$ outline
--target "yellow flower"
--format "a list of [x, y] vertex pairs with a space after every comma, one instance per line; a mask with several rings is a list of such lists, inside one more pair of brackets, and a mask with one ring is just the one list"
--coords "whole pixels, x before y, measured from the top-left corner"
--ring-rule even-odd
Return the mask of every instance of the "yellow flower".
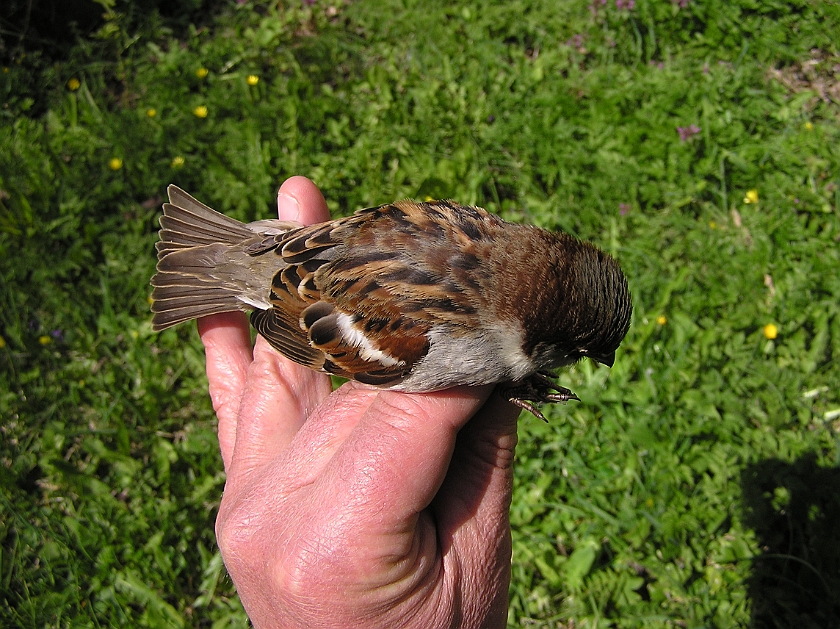
[[208, 69], [204, 67], [200, 67], [195, 71], [195, 75], [200, 79], [202, 79], [206, 77], [209, 73]]
[[68, 80], [66, 85], [67, 87], [70, 91], [75, 91], [79, 89], [80, 85], [81, 85], [79, 80], [75, 77]]
[[715, 221], [710, 221], [709, 223], [709, 227], [712, 229], [716, 229], [717, 227], [717, 225]]
[[645, 504], [648, 508], [652, 508], [654, 505], [655, 504], [653, 499], [650, 497], [648, 497], [645, 502]]
[[10, 71], [10, 69], [8, 67], [4, 66], [3, 68], [3, 72], [4, 74], [8, 74]]
[[156, 109], [152, 108], [150, 108], [146, 110], [146, 114], [148, 118], [153, 118], [157, 115]]
[[0, 349], [1, 349], [6, 347], [6, 343], [5, 339], [1, 336], [0, 337]]
[[206, 118], [208, 114], [208, 108], [204, 105], [196, 107], [193, 111], [194, 115], [199, 118]]
[[758, 191], [754, 189], [747, 191], [743, 202], [747, 204], [753, 203], [757, 203], [759, 199]]
[[117, 157], [114, 157], [108, 161], [108, 166], [112, 171], [117, 171], [121, 169], [123, 165], [123, 160]]
[[667, 317], [663, 315], [661, 315], [657, 317], [656, 322], [658, 325], [663, 326], [667, 323]]
[[774, 324], [771, 323], [764, 326], [763, 331], [766, 338], [770, 340], [776, 339], [778, 335], [778, 327]]
[[812, 131], [814, 127], [813, 123], [809, 121], [807, 121], [804, 126], [805, 126], [805, 129], [809, 131]]
[[249, 86], [256, 86], [259, 82], [259, 77], [256, 75], [249, 75], [246, 80]]
[[39, 337], [38, 341], [41, 345], [45, 346], [51, 343], [52, 341], [51, 337], [46, 335], [43, 335]]
[[424, 198], [425, 203], [426, 202], [430, 202], [435, 200], [434, 198], [428, 195], [427, 194]]
[[183, 167], [185, 163], [185, 158], [179, 155], [174, 157], [171, 162], [170, 166], [174, 169], [178, 169]]

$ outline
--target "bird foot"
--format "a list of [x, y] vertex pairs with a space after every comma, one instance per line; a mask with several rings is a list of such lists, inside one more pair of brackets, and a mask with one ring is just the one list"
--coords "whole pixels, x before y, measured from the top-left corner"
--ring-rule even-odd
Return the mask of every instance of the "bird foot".
[[564, 403], [570, 400], [580, 400], [577, 396], [568, 389], [558, 385], [550, 378], [551, 374], [539, 372], [520, 382], [500, 385], [497, 389], [501, 396], [520, 408], [524, 409], [546, 422], [546, 418], [533, 403]]

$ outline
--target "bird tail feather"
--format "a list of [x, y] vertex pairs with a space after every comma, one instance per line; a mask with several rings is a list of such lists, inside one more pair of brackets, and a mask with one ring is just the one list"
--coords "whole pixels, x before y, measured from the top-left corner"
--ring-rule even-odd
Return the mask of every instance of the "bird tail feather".
[[160, 219], [160, 241], [155, 245], [158, 253], [157, 273], [152, 279], [152, 327], [157, 332], [185, 321], [212, 314], [242, 310], [247, 306], [238, 297], [240, 293], [236, 286], [214, 271], [226, 260], [226, 255], [231, 247], [256, 234], [244, 224], [217, 212], [198, 201], [174, 185], [169, 185], [168, 192], [170, 202], [163, 205], [163, 215]]

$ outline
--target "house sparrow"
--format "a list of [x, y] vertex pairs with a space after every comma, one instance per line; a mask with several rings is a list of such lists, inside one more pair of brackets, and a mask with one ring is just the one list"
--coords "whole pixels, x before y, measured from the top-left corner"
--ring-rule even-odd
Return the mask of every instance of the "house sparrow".
[[190, 319], [235, 310], [251, 311], [251, 324], [281, 354], [312, 369], [395, 390], [424, 393], [456, 386], [500, 383], [500, 392], [510, 401], [544, 419], [533, 403], [560, 402], [580, 398], [551, 380], [549, 371], [586, 357], [610, 366], [629, 326], [632, 307], [626, 279], [615, 260], [592, 245], [565, 234], [507, 222], [483, 209], [445, 201], [422, 202], [402, 201], [358, 211], [351, 216], [304, 227], [292, 222], [265, 220], [244, 224], [214, 211], [173, 185], [168, 188], [170, 202], [163, 205], [156, 275], [152, 278], [153, 328], [158, 331]]

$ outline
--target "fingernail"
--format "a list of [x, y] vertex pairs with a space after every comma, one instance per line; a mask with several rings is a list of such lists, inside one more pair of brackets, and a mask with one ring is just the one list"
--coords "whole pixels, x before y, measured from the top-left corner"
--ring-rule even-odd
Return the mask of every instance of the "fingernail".
[[298, 221], [301, 213], [301, 208], [297, 199], [281, 190], [278, 193], [277, 199], [278, 215], [281, 220]]

